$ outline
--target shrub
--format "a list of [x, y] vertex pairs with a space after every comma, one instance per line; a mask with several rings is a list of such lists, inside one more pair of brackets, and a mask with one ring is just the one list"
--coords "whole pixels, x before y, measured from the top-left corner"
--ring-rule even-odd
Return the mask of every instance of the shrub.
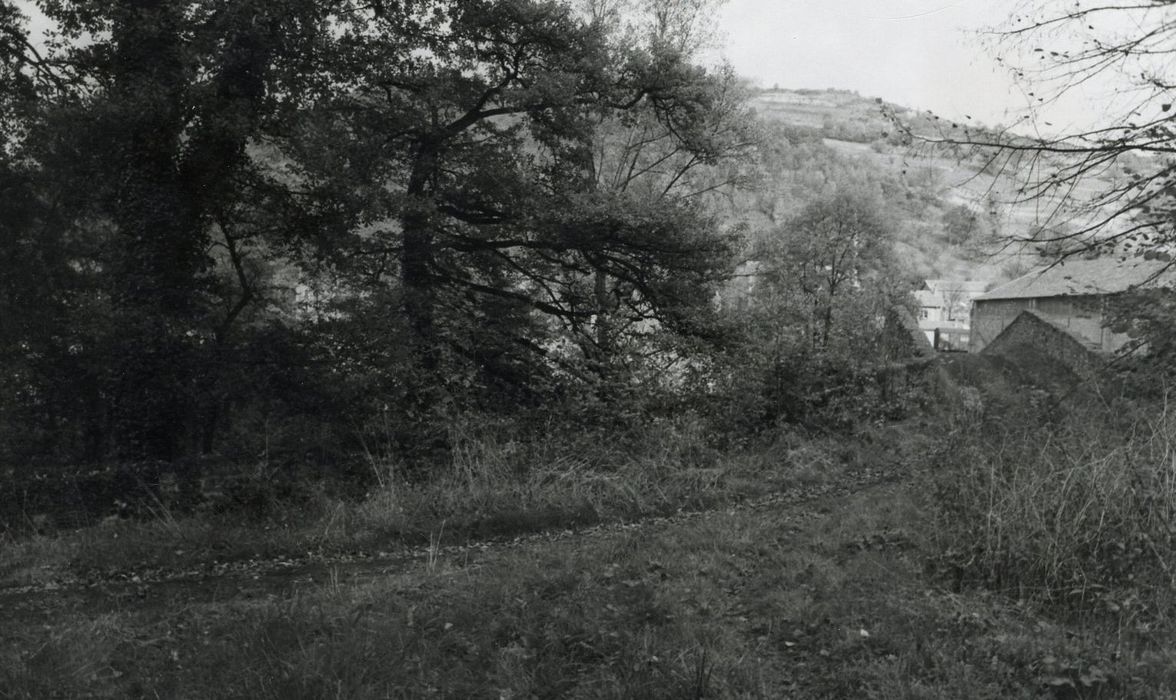
[[1176, 417], [1165, 404], [1153, 412], [1139, 411], [1127, 420], [1122, 404], [1072, 411], [1057, 420], [956, 428], [942, 440], [933, 457], [926, 493], [939, 566], [961, 585], [981, 584], [1018, 596], [1076, 611], [1164, 615], [1171, 612], [1176, 556]]

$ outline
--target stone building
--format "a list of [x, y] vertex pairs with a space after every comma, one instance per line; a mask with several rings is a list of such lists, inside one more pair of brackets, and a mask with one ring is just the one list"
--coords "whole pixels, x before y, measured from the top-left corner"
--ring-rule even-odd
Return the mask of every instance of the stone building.
[[1095, 258], [1073, 258], [1036, 270], [978, 296], [973, 301], [971, 313], [969, 352], [980, 352], [995, 341], [1022, 313], [1027, 311], [1073, 338], [1090, 351], [1109, 354], [1120, 348], [1128, 339], [1126, 335], [1113, 332], [1105, 326], [1108, 298], [1135, 288], [1171, 286], [1176, 282], [1176, 272], [1166, 269], [1173, 263], [1159, 259], [1118, 254], [1110, 254]]

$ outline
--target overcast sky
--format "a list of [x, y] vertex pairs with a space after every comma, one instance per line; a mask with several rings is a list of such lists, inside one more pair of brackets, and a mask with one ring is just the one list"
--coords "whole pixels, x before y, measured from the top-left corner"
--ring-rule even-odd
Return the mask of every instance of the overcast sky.
[[[995, 61], [991, 49], [985, 49], [980, 33], [1000, 26], [1023, 0], [727, 0], [718, 17], [717, 38], [722, 47], [714, 52], [762, 88], [842, 88], [960, 121], [967, 114], [990, 126], [1013, 124], [1033, 101]], [[1047, 131], [1063, 131], [1068, 127], [1090, 123], [1098, 94], [1093, 86], [1084, 95], [1073, 95], [1037, 116], [1040, 128]], [[45, 23], [27, 0], [16, 0], [34, 18], [33, 27], [39, 30]]]
[[[1030, 101], [984, 47], [977, 33], [1001, 24], [1013, 10], [1017, 0], [729, 0], [720, 17], [721, 54], [742, 74], [762, 87], [811, 88], [841, 88], [955, 119], [970, 115], [990, 125], [1013, 123]], [[1083, 117], [1082, 110], [1090, 106], [1076, 97], [1045, 115], [1060, 128]]]

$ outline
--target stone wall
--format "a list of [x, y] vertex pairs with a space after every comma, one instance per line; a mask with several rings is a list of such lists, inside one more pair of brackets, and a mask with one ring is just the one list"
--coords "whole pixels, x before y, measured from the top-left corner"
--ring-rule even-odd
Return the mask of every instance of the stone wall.
[[982, 300], [973, 303], [969, 352], [980, 352], [997, 337], [1025, 311], [1030, 311], [1059, 329], [1063, 329], [1089, 348], [1105, 353], [1111, 353], [1119, 349], [1128, 339], [1127, 335], [1114, 333], [1103, 327], [1105, 298], [1096, 296]]
[[998, 337], [1010, 323], [1022, 312], [1029, 309], [1033, 300], [1029, 299], [1011, 299], [1005, 300], [977, 301], [973, 303], [969, 334], [969, 352], [978, 353]]
[[1023, 311], [1001, 333], [981, 350], [981, 354], [1014, 357], [1018, 354], [1019, 348], [1027, 347], [1056, 359], [1062, 364], [1081, 376], [1089, 376], [1097, 370], [1101, 363], [1090, 347], [1077, 339], [1069, 332], [1038, 316], [1033, 311]]

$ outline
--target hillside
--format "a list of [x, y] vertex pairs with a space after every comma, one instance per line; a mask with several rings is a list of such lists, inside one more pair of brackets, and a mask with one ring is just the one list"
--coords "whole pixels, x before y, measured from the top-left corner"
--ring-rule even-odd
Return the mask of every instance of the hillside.
[[[998, 132], [980, 125], [951, 124], [935, 116], [843, 90], [796, 90], [776, 89], [757, 92], [752, 106], [769, 130], [776, 130], [788, 140], [772, 178], [789, 183], [777, 189], [776, 218], [791, 212], [829, 188], [842, 184], [860, 186], [863, 182], [880, 193], [890, 209], [898, 234], [898, 252], [913, 276], [1008, 280], [1037, 263], [1037, 246], [1005, 246], [1008, 238], [1025, 238], [1043, 227], [1052, 231], [1069, 231], [1084, 221], [1063, 202], [1029, 200], [1017, 191], [1026, 185], [1026, 176], [1051, 164], [1037, 163], [1037, 170], [961, 146], [907, 145], [898, 137], [886, 113], [895, 115], [918, 136], [933, 137], [949, 134], [960, 139], [966, 134], [995, 140]], [[1116, 174], [1108, 173], [1084, 183], [1071, 194], [1075, 202], [1103, 189]], [[811, 177], [814, 172], [824, 173], [822, 178]]]

